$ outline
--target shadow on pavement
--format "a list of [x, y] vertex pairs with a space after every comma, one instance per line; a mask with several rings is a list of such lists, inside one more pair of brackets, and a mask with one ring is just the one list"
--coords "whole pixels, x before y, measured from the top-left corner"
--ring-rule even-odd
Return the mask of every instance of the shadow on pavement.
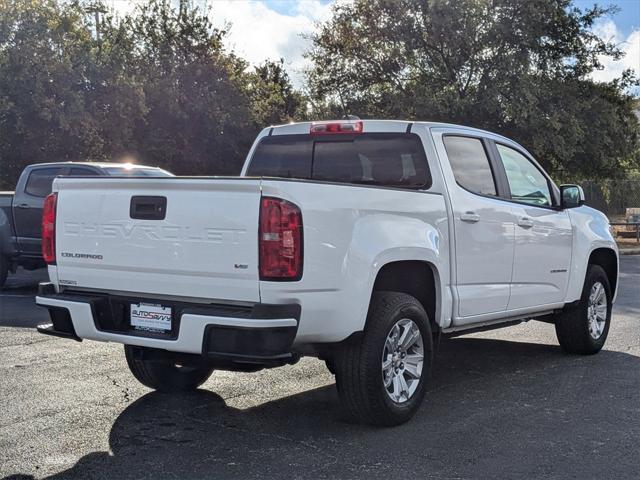
[[7, 279], [6, 283], [0, 291], [0, 293], [7, 294], [18, 294], [16, 293], [32, 294], [36, 293], [39, 282], [44, 282], [49, 280], [47, 268], [43, 268], [34, 270], [24, 270], [23, 268], [19, 268], [15, 274], [10, 273]]
[[228, 407], [220, 396], [205, 390], [178, 396], [148, 393], [126, 408], [112, 426], [109, 438], [111, 452], [94, 452], [80, 459], [72, 468], [50, 478], [291, 478], [414, 478], [551, 478], [635, 478], [640, 468], [637, 446], [640, 439], [640, 403], [636, 400], [640, 384], [640, 358], [624, 353], [604, 351], [588, 358], [563, 355], [557, 346], [472, 338], [457, 338], [443, 343], [423, 408], [411, 422], [397, 428], [379, 429], [351, 424], [341, 418], [334, 386], [315, 389], [242, 410]]
[[30, 328], [49, 321], [49, 316], [46, 309], [35, 306], [35, 298], [39, 282], [48, 281], [48, 273], [45, 268], [32, 271], [27, 271], [20, 268], [16, 274], [10, 274], [5, 285], [0, 291], [0, 326], [5, 327], [13, 327]]

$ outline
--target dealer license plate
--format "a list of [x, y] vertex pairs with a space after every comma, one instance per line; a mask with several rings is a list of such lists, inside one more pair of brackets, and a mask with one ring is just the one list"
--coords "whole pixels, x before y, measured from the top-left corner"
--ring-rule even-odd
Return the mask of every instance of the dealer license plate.
[[159, 304], [141, 303], [131, 304], [130, 311], [130, 322], [132, 327], [138, 330], [142, 330], [158, 332], [169, 332], [172, 328], [172, 314], [171, 307], [163, 306]]

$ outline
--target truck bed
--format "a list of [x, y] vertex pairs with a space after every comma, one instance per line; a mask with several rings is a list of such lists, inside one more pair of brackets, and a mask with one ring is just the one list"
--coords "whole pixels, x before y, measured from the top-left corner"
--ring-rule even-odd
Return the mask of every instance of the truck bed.
[[0, 208], [10, 208], [12, 204], [12, 202], [15, 192], [11, 191], [0, 191]]

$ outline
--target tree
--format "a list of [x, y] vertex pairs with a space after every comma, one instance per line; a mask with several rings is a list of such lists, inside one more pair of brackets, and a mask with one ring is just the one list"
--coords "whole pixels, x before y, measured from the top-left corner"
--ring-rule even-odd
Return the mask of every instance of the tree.
[[516, 139], [532, 152], [546, 168], [561, 176], [619, 176], [631, 165], [638, 165], [638, 123], [632, 111], [632, 99], [624, 90], [637, 81], [628, 72], [614, 82], [600, 85], [589, 80], [588, 75], [600, 66], [599, 55], [621, 58], [622, 53], [616, 46], [600, 39], [590, 29], [596, 20], [612, 10], [596, 6], [584, 12], [573, 7], [570, 0], [542, 0], [531, 2], [508, 0], [357, 0], [352, 4], [337, 4], [331, 19], [312, 37], [313, 45], [307, 57], [314, 63], [307, 75], [312, 103], [320, 114], [343, 115], [349, 113], [362, 116], [447, 121], [493, 130]]
[[86, 107], [85, 98], [88, 74], [86, 61], [91, 49], [92, 40], [88, 31], [82, 28], [80, 20], [84, 12], [75, 5], [59, 5], [53, 2], [32, 2], [24, 0], [10, 1], [0, 0], [0, 164], [2, 168], [0, 176], [5, 183], [13, 182], [24, 165], [33, 162], [68, 160], [76, 156], [90, 156], [96, 153], [93, 142], [96, 132], [96, 124]]
[[248, 76], [247, 88], [251, 101], [251, 108], [254, 121], [259, 125], [265, 126], [289, 122], [297, 120], [304, 115], [303, 109], [304, 99], [302, 94], [294, 90], [289, 77], [284, 67], [282, 58], [279, 62], [267, 61], [256, 67]]
[[118, 19], [98, 0], [84, 3], [43, 0], [0, 0], [0, 188], [11, 188], [26, 164], [48, 161], [79, 160], [112, 160], [131, 153], [142, 162], [167, 168], [181, 175], [238, 174], [252, 140], [264, 124], [285, 122], [293, 119], [302, 101], [280, 63], [268, 62], [254, 69], [222, 46], [226, 31], [213, 28], [207, 11], [194, 7], [186, 0], [175, 3], [158, 0], [150, 0], [140, 5], [132, 14]]
[[94, 25], [87, 23], [91, 16], [85, 17], [84, 27], [89, 29], [93, 28], [95, 33], [88, 63], [87, 83], [85, 91], [85, 104], [88, 112], [96, 124], [95, 145], [96, 154], [94, 158], [102, 160], [110, 160], [128, 152], [137, 151], [140, 146], [140, 141], [137, 137], [137, 126], [143, 124], [148, 111], [143, 82], [136, 70], [135, 37], [131, 29], [131, 20], [127, 16], [121, 21], [114, 18], [99, 1], [84, 10], [89, 14], [96, 12]]
[[9, 187], [13, 185], [24, 166], [31, 163], [73, 160], [105, 160], [134, 146], [134, 126], [141, 121], [146, 111], [143, 88], [133, 75], [131, 58], [132, 38], [125, 24], [116, 26], [108, 16], [101, 28], [100, 42], [93, 34], [86, 10], [77, 3], [20, 0], [13, 2], [0, 1], [0, 168], [0, 182]]
[[245, 153], [257, 130], [252, 121], [248, 99], [245, 94], [242, 73], [247, 66], [243, 61], [223, 50], [222, 41], [225, 32], [212, 28], [206, 13], [191, 7], [183, 0], [176, 10], [168, 2], [153, 0], [141, 6], [138, 12], [128, 20], [135, 47], [132, 67], [143, 87], [147, 110], [143, 121], [137, 125], [136, 134], [140, 155], [146, 162], [162, 165], [179, 174], [215, 174], [238, 173]]

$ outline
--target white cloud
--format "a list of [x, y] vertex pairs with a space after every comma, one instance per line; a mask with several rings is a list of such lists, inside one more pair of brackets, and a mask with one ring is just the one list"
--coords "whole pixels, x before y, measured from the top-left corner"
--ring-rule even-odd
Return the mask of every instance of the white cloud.
[[[311, 44], [303, 37], [315, 31], [317, 22], [323, 22], [330, 18], [332, 4], [336, 1], [351, 1], [349, 0], [333, 0], [328, 3], [317, 0], [278, 0], [288, 9], [287, 14], [280, 13], [270, 8], [264, 3], [258, 0], [196, 0], [193, 4], [209, 8], [211, 21], [216, 28], [224, 28], [228, 22], [231, 26], [224, 45], [254, 66], [268, 59], [277, 61], [282, 58], [295, 86], [299, 88], [303, 82], [302, 70], [309, 64], [302, 56]], [[107, 4], [120, 15], [130, 14], [141, 0], [107, 0]]]
[[227, 21], [231, 26], [227, 40], [227, 46], [253, 65], [258, 64], [268, 59], [273, 60], [284, 59], [285, 66], [297, 88], [302, 85], [302, 70], [308, 65], [303, 55], [310, 45], [308, 40], [302, 37], [315, 31], [316, 23], [327, 20], [331, 13], [331, 4], [326, 4], [316, 0], [299, 0], [291, 3], [289, 14], [283, 14], [270, 9], [263, 2], [252, 0], [215, 0], [209, 4], [211, 8], [210, 18], [215, 27], [223, 27]]
[[620, 76], [625, 69], [633, 69], [638, 76], [640, 76], [640, 29], [635, 30], [625, 37], [620, 31], [614, 21], [610, 19], [603, 19], [595, 25], [593, 31], [602, 39], [616, 43], [620, 49], [624, 51], [625, 55], [621, 60], [615, 61], [609, 57], [601, 56], [599, 59], [604, 68], [592, 73], [592, 78], [597, 81], [610, 81]]
[[122, 16], [127, 15], [132, 13], [140, 2], [139, 0], [106, 0], [105, 3], [108, 7], [115, 11], [117, 15]]

